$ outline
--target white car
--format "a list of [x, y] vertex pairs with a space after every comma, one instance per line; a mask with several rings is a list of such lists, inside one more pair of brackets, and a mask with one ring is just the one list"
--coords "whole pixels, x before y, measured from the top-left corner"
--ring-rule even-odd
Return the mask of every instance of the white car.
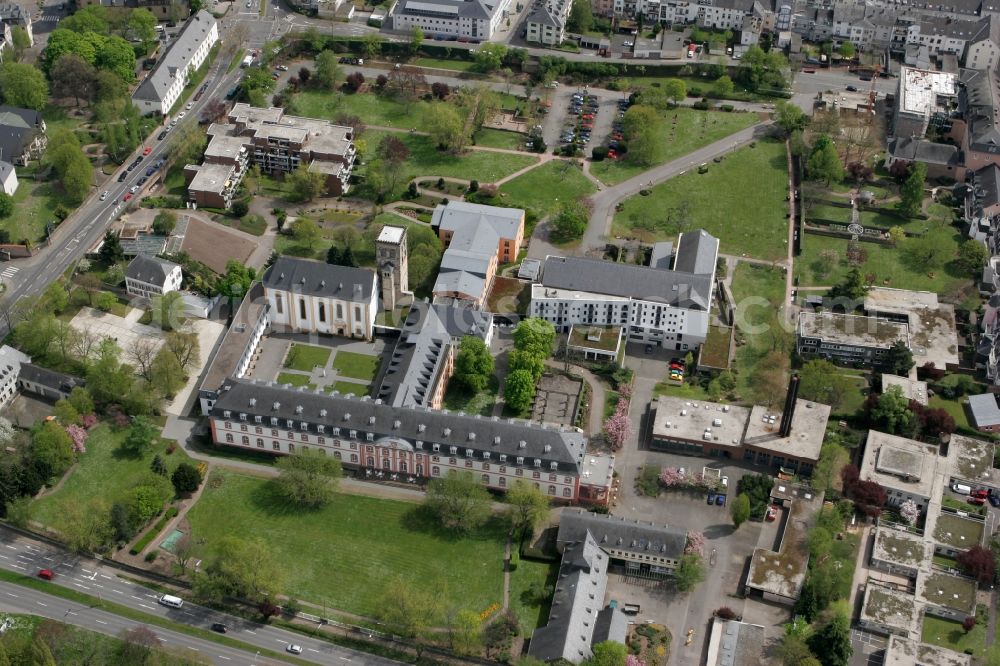
[[187, 110], [191, 110], [193, 107], [193, 102], [188, 102], [185, 108]]
[[134, 185], [130, 188], [130, 192], [133, 194], [134, 194], [138, 191], [139, 187], [138, 185]]
[[722, 476], [721, 479], [721, 486], [724, 488], [728, 488], [728, 484], [729, 482], [728, 476]]
[[104, 191], [100, 196], [100, 201], [104, 201], [108, 198], [109, 194], [109, 191]]
[[623, 42], [623, 46], [626, 47], [631, 47], [634, 45], [633, 41], [627, 40]]
[[297, 655], [303, 653], [303, 648], [296, 644], [287, 644], [286, 651], [292, 654], [296, 654]]
[[179, 113], [176, 118], [175, 121], [178, 121], [184, 118], [186, 114], [187, 113], [183, 111]]

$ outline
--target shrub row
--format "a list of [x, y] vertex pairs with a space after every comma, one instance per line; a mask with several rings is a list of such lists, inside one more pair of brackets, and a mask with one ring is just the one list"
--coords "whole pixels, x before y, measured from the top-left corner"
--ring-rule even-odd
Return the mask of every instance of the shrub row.
[[170, 507], [165, 513], [147, 533], [133, 545], [129, 552], [133, 555], [137, 555], [145, 549], [148, 545], [163, 529], [169, 520], [178, 515], [178, 509], [175, 507]]

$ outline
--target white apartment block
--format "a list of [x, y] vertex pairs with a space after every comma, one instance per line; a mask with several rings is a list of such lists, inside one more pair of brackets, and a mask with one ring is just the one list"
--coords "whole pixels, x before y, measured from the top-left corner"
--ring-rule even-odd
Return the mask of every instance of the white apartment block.
[[395, 31], [407, 32], [418, 26], [428, 37], [436, 35], [453, 35], [479, 41], [489, 40], [507, 17], [511, 0], [401, 0], [396, 3], [392, 13], [392, 26]]
[[0, 407], [6, 407], [17, 394], [19, 378], [22, 364], [27, 364], [31, 362], [31, 358], [14, 348], [4, 344], [0, 349]]
[[566, 24], [573, 0], [538, 0], [526, 21], [526, 40], [530, 43], [538, 43], [549, 46], [558, 46], [566, 39]]
[[189, 20], [152, 71], [136, 89], [132, 96], [133, 103], [144, 115], [153, 114], [167, 115], [181, 94], [192, 74], [202, 65], [219, 36], [217, 23], [210, 13], [202, 9]]
[[269, 309], [269, 319], [272, 326], [284, 327], [293, 332], [318, 333], [372, 340], [378, 303], [378, 295], [375, 270], [340, 266], [289, 257], [280, 257], [265, 273], [262, 280]]

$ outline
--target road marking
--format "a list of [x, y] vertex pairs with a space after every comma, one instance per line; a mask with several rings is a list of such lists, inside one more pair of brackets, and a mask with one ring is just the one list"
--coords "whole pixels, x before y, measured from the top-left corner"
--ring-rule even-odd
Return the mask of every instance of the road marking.
[[23, 570], [26, 570], [26, 568], [17, 564], [13, 564], [10, 566], [14, 566], [12, 567]]
[[245, 633], [252, 634], [252, 635], [256, 635], [256, 632], [252, 630], [245, 630]]
[[56, 559], [52, 557], [44, 557], [43, 559], [46, 561], [53, 561]]
[[40, 601], [36, 601], [37, 604], [44, 607], [48, 607], [46, 606], [48, 605]]
[[16, 598], [18, 598], [18, 595], [15, 594], [10, 592], [6, 592], [7, 595]]
[[11, 550], [16, 550], [18, 549], [13, 546], [9, 545], [6, 545], [7, 548]]
[[288, 643], [289, 642], [282, 639], [274, 639], [278, 642], [284, 644]]
[[9, 559], [8, 557], [4, 555], [0, 555], [0, 558], [5, 559]]
[[219, 658], [226, 660], [231, 660], [231, 658], [223, 655], [218, 655], [218, 659]]
[[131, 595], [132, 598], [137, 600], [141, 601], [144, 600], [140, 597], [133, 595]]
[[343, 657], [338, 657], [342, 660], [347, 661], [353, 661], [349, 658]]
[[157, 609], [148, 605], [144, 604], [138, 604], [141, 606], [148, 609], [156, 611]]
[[112, 577], [102, 574], [101, 573], [101, 577], [109, 580], [113, 580]]
[[109, 624], [108, 623], [104, 621], [97, 619], [95, 621], [100, 624], [105, 625]]
[[101, 584], [93, 583], [94, 587], [101, 588], [103, 589], [104, 586]]
[[18, 267], [10, 266], [5, 269], [0, 273], [0, 277], [7, 279], [12, 277], [20, 270]]
[[191, 646], [187, 646], [188, 648], [189, 649], [195, 651], [199, 651], [199, 649]]
[[74, 583], [74, 585], [81, 588], [82, 589], [88, 590], [90, 589], [88, 586], [80, 584], [81, 583]]
[[112, 591], [119, 594], [124, 594], [121, 590], [113, 589]]

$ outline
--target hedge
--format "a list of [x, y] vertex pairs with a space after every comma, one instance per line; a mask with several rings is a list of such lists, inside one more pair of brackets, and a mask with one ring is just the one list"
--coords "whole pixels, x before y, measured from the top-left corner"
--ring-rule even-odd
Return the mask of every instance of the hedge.
[[145, 549], [148, 545], [163, 529], [168, 521], [178, 514], [178, 509], [175, 507], [170, 507], [166, 512], [146, 534], [133, 545], [129, 552], [133, 555], [137, 555]]

